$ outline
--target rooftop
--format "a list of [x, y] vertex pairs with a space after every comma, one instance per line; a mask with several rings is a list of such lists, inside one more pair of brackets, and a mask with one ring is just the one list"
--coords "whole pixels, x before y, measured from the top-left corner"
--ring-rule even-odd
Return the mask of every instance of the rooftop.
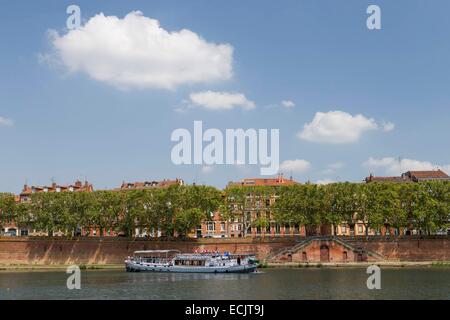
[[227, 185], [230, 186], [271, 186], [290, 185], [294, 185], [299, 183], [295, 181], [292, 178], [286, 179], [282, 176], [284, 175], [280, 175], [275, 178], [246, 178], [242, 179], [240, 182], [231, 182]]
[[419, 171], [408, 171], [404, 173], [400, 176], [389, 176], [385, 177], [379, 176], [373, 176], [371, 173], [370, 176], [365, 178], [366, 183], [373, 182], [414, 182], [436, 180], [446, 180], [450, 181], [450, 177], [442, 170], [438, 169], [439, 170]]
[[155, 181], [133, 182], [123, 182], [120, 188], [120, 190], [140, 190], [144, 189], [161, 188], [166, 188], [173, 185], [184, 185], [184, 181], [181, 179], [176, 178], [178, 179], [173, 180], [169, 180]]
[[25, 184], [21, 193], [20, 192], [20, 196], [25, 196], [33, 194], [31, 193], [48, 192], [83, 192], [81, 191], [92, 192], [93, 190], [93, 185], [86, 181], [83, 183], [78, 180], [73, 184], [67, 185], [60, 185], [54, 182], [48, 186], [29, 186]]

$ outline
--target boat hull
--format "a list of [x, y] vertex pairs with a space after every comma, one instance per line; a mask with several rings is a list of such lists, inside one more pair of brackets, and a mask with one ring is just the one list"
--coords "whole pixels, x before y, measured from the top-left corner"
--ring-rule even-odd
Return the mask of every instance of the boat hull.
[[248, 273], [255, 272], [257, 268], [257, 265], [245, 265], [225, 266], [209, 267], [205, 267], [197, 266], [199, 267], [179, 266], [152, 266], [133, 263], [126, 263], [126, 271], [131, 272], [150, 272], [173, 273]]

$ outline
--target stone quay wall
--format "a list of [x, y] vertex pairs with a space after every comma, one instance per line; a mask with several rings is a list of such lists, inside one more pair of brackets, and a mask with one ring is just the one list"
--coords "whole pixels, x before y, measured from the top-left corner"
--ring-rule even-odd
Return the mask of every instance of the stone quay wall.
[[253, 239], [249, 238], [229, 239], [213, 239], [166, 241], [113, 238], [82, 238], [78, 239], [34, 238], [0, 238], [0, 265], [31, 264], [46, 265], [59, 264], [116, 264], [123, 263], [126, 257], [132, 255], [134, 251], [141, 250], [175, 249], [184, 252], [200, 252], [205, 250], [235, 253], [254, 253], [259, 259], [263, 259], [268, 255], [282, 248], [294, 245], [296, 239]]
[[[250, 238], [175, 240], [170, 241], [116, 238], [81, 238], [77, 239], [21, 237], [15, 238], [5, 237], [0, 239], [0, 265], [58, 265], [81, 264], [118, 264], [123, 263], [124, 259], [135, 251], [140, 250], [165, 249], [175, 249], [184, 252], [199, 252], [204, 250], [237, 253], [254, 253], [261, 261], [268, 257], [272, 256], [283, 249], [292, 247], [306, 240], [306, 238]], [[354, 247], [374, 252], [384, 257], [385, 261], [450, 261], [450, 237], [444, 236], [442, 237], [426, 237], [374, 238], [340, 237], [339, 239]], [[314, 245], [308, 249], [308, 257], [311, 261], [320, 259], [320, 246]], [[352, 253], [349, 249], [348, 254], [349, 260], [353, 260]]]

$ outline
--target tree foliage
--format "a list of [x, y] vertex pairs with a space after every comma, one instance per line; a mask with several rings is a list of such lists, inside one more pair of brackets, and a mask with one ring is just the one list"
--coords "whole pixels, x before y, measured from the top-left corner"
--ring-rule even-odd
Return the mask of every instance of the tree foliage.
[[51, 233], [58, 230], [74, 236], [82, 228], [99, 228], [101, 235], [105, 229], [128, 236], [134, 235], [137, 228], [151, 234], [186, 236], [202, 222], [211, 218], [213, 213], [219, 210], [223, 220], [241, 222], [244, 227], [244, 235], [248, 233], [251, 227], [266, 228], [273, 223], [284, 225], [311, 226], [363, 223], [367, 232], [385, 226], [418, 230], [421, 234], [429, 234], [449, 227], [450, 201], [450, 181], [431, 181], [418, 183], [338, 183], [326, 185], [302, 184], [287, 186], [266, 187], [254, 186], [234, 186], [226, 188], [223, 192], [213, 187], [203, 186], [172, 186], [163, 189], [81, 192], [33, 193], [29, 202], [16, 202], [13, 194], [0, 193], [0, 226], [13, 222], [19, 227], [27, 227]]

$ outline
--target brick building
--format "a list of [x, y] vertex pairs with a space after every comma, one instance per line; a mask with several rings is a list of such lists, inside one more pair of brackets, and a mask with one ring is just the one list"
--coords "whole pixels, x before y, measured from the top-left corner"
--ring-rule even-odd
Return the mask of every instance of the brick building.
[[176, 178], [177, 179], [173, 180], [165, 179], [160, 181], [156, 181], [132, 182], [123, 182], [121, 186], [118, 190], [141, 190], [145, 189], [162, 188], [167, 188], [173, 185], [180, 185], [180, 186], [184, 185], [184, 181], [181, 179]]
[[[29, 186], [25, 184], [20, 194], [16, 198], [16, 202], [27, 202], [31, 201], [31, 195], [37, 193], [44, 193], [73, 192], [93, 192], [94, 189], [92, 184], [87, 181], [83, 182], [76, 180], [75, 183], [67, 185], [61, 185], [54, 182], [50, 185], [46, 186]], [[17, 231], [16, 235], [27, 236], [47, 236], [49, 232], [28, 228], [20, 228], [20, 230], [16, 227]], [[54, 235], [65, 235], [61, 230], [54, 232]]]
[[366, 183], [377, 182], [388, 182], [403, 183], [407, 183], [429, 181], [450, 181], [450, 177], [443, 170], [437, 169], [439, 170], [419, 171], [408, 171], [404, 173], [399, 176], [373, 176], [372, 174], [364, 179]]
[[[281, 225], [276, 223], [271, 215], [270, 208], [279, 196], [275, 193], [263, 198], [259, 195], [249, 193], [247, 195], [245, 208], [237, 208], [237, 204], [233, 203], [233, 199], [227, 199], [234, 217], [233, 221], [224, 221], [219, 213], [213, 214], [210, 220], [204, 222], [201, 227], [201, 235], [205, 237], [221, 237], [274, 236], [284, 236], [305, 235], [305, 229], [303, 226], [293, 225]], [[226, 188], [237, 187], [253, 187], [264, 186], [269, 187], [294, 185], [299, 183], [291, 179], [285, 179], [282, 174], [274, 178], [246, 178], [238, 182], [230, 182]], [[255, 222], [262, 218], [268, 221], [268, 225], [264, 228], [256, 226]]]
[[[162, 188], [167, 188], [174, 185], [178, 185], [182, 186], [186, 183], [181, 179], [177, 178], [173, 180], [165, 179], [160, 181], [150, 180], [152, 181], [134, 182], [122, 182], [121, 188], [114, 189], [119, 191], [136, 190], [144, 190]], [[160, 230], [148, 230], [148, 228], [135, 228], [133, 232], [134, 232], [134, 236], [139, 237], [160, 237], [162, 234]]]

